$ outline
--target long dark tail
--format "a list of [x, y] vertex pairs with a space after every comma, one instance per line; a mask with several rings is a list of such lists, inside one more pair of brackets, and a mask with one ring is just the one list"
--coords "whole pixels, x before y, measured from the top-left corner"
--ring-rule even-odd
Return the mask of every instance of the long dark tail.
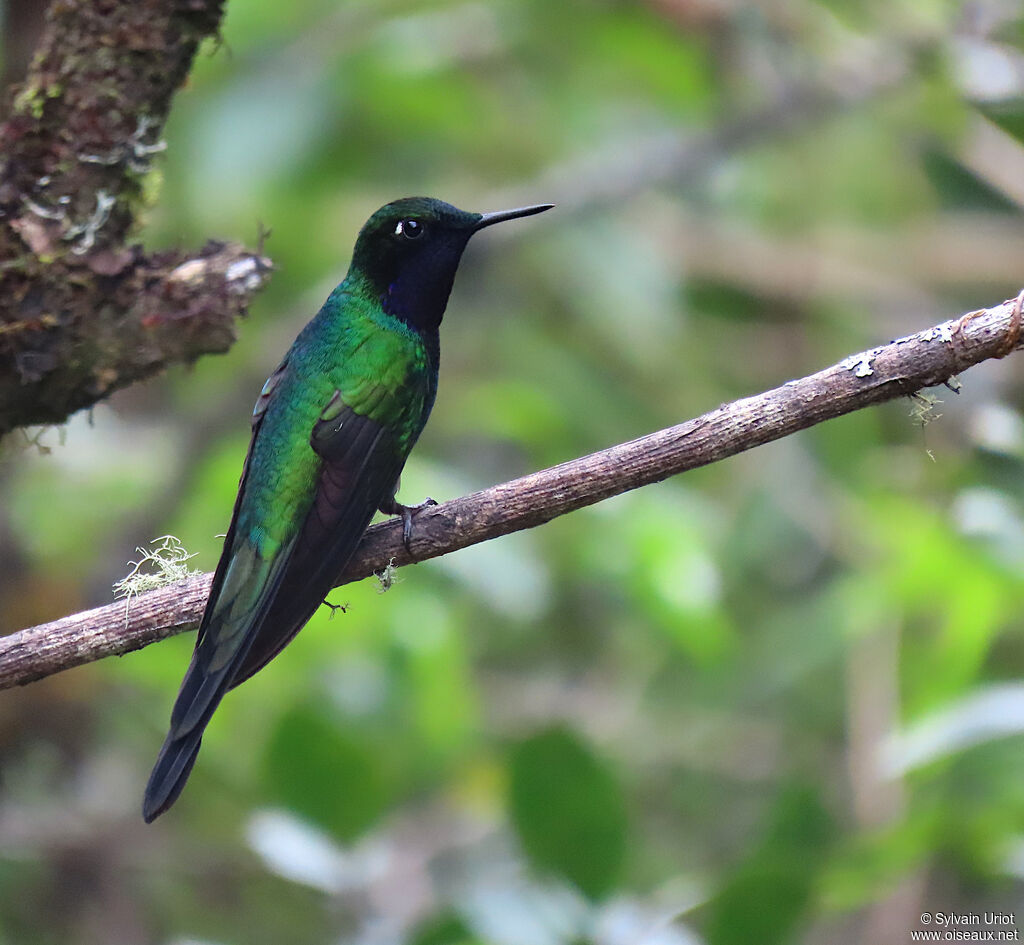
[[144, 819], [148, 824], [169, 808], [177, 800], [187, 781], [197, 757], [201, 743], [202, 731], [196, 731], [182, 738], [174, 738], [169, 734], [163, 745], [147, 784], [142, 809]]
[[[198, 754], [203, 733], [215, 710], [230, 687], [235, 669], [245, 650], [238, 651], [229, 662], [216, 668], [210, 666], [214, 637], [204, 634], [200, 638], [173, 708], [169, 732], [160, 750], [145, 791], [143, 803], [143, 817], [148, 824], [173, 804], [185, 786]], [[220, 622], [214, 617], [209, 623], [215, 625]]]
[[273, 561], [264, 561], [251, 545], [240, 543], [227, 558], [227, 563], [218, 568], [191, 662], [184, 678], [171, 715], [170, 729], [158, 756], [146, 788], [143, 803], [143, 818], [149, 823], [173, 804], [185, 786], [198, 754], [203, 733], [215, 710], [235, 680], [236, 675], [263, 623], [276, 594], [291, 543]]

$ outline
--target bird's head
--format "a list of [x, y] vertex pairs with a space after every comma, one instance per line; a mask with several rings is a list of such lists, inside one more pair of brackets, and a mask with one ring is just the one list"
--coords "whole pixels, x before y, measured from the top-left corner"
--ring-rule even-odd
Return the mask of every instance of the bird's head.
[[485, 214], [464, 211], [437, 199], [411, 196], [389, 203], [373, 214], [361, 230], [356, 242], [349, 277], [362, 284], [383, 306], [386, 311], [419, 330], [434, 330], [440, 324], [463, 251], [474, 232], [492, 224], [538, 213], [551, 208], [550, 203]]

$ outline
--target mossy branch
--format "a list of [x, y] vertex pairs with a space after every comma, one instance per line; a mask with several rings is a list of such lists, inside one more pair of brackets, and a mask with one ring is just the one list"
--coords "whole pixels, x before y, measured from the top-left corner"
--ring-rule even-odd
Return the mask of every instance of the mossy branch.
[[[722, 459], [852, 411], [951, 381], [966, 369], [985, 360], [1003, 357], [1021, 346], [1021, 297], [848, 357], [829, 368], [758, 395], [738, 400], [684, 423], [536, 473], [423, 510], [417, 515], [412, 554], [404, 548], [398, 519], [371, 527], [338, 584], [359, 580], [392, 565], [401, 566], [435, 557], [508, 533], [529, 528], [610, 497]], [[14, 687], [106, 656], [125, 653], [198, 625], [207, 596], [211, 575], [206, 574], [139, 596], [133, 603], [126, 623], [123, 603], [114, 603], [0, 638], [0, 688]]]
[[173, 96], [188, 75], [201, 41], [218, 33], [225, 0], [136, 0], [112, 4], [103, 0], [55, 0], [50, 5], [41, 42], [23, 83], [11, 90], [7, 118], [0, 127], [0, 435], [18, 426], [62, 422], [73, 412], [172, 363], [190, 361], [205, 353], [226, 351], [234, 339], [234, 321], [265, 280], [270, 262], [236, 244], [212, 243], [199, 252], [165, 252], [148, 255], [127, 242], [144, 204], [152, 159], [166, 147], [161, 135]]

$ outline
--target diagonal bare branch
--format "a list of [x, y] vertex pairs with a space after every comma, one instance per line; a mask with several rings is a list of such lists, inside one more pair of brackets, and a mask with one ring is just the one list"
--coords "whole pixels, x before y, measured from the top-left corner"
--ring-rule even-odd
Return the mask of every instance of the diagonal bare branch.
[[[400, 566], [432, 558], [502, 535], [532, 527], [610, 497], [722, 459], [855, 410], [944, 383], [973, 365], [1008, 354], [1022, 346], [1021, 310], [1024, 292], [1017, 298], [849, 357], [819, 372], [757, 395], [726, 404], [697, 418], [590, 455], [423, 510], [417, 517], [412, 555], [404, 548], [398, 520], [371, 526], [339, 585], [367, 577], [392, 562]], [[212, 578], [208, 573], [137, 598], [126, 625], [124, 603], [110, 604], [0, 638], [0, 689], [16, 686], [110, 655], [126, 653], [198, 625]]]

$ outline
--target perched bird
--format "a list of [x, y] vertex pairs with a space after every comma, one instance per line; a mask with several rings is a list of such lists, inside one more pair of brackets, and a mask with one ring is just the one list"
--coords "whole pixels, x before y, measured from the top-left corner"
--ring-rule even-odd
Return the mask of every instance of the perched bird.
[[463, 211], [440, 200], [416, 197], [398, 200], [376, 211], [359, 233], [347, 276], [303, 330], [260, 393], [252, 417], [252, 437], [232, 517], [192, 657], [172, 712], [170, 728], [145, 791], [142, 814], [148, 823], [170, 807], [181, 793], [196, 759], [204, 730], [224, 694], [259, 670], [285, 646], [314, 614], [349, 560], [376, 510], [402, 516], [408, 545], [415, 508], [396, 501], [400, 472], [431, 411], [438, 383], [439, 329], [460, 259], [471, 236], [484, 227], [551, 209], [549, 204], [483, 214]]

